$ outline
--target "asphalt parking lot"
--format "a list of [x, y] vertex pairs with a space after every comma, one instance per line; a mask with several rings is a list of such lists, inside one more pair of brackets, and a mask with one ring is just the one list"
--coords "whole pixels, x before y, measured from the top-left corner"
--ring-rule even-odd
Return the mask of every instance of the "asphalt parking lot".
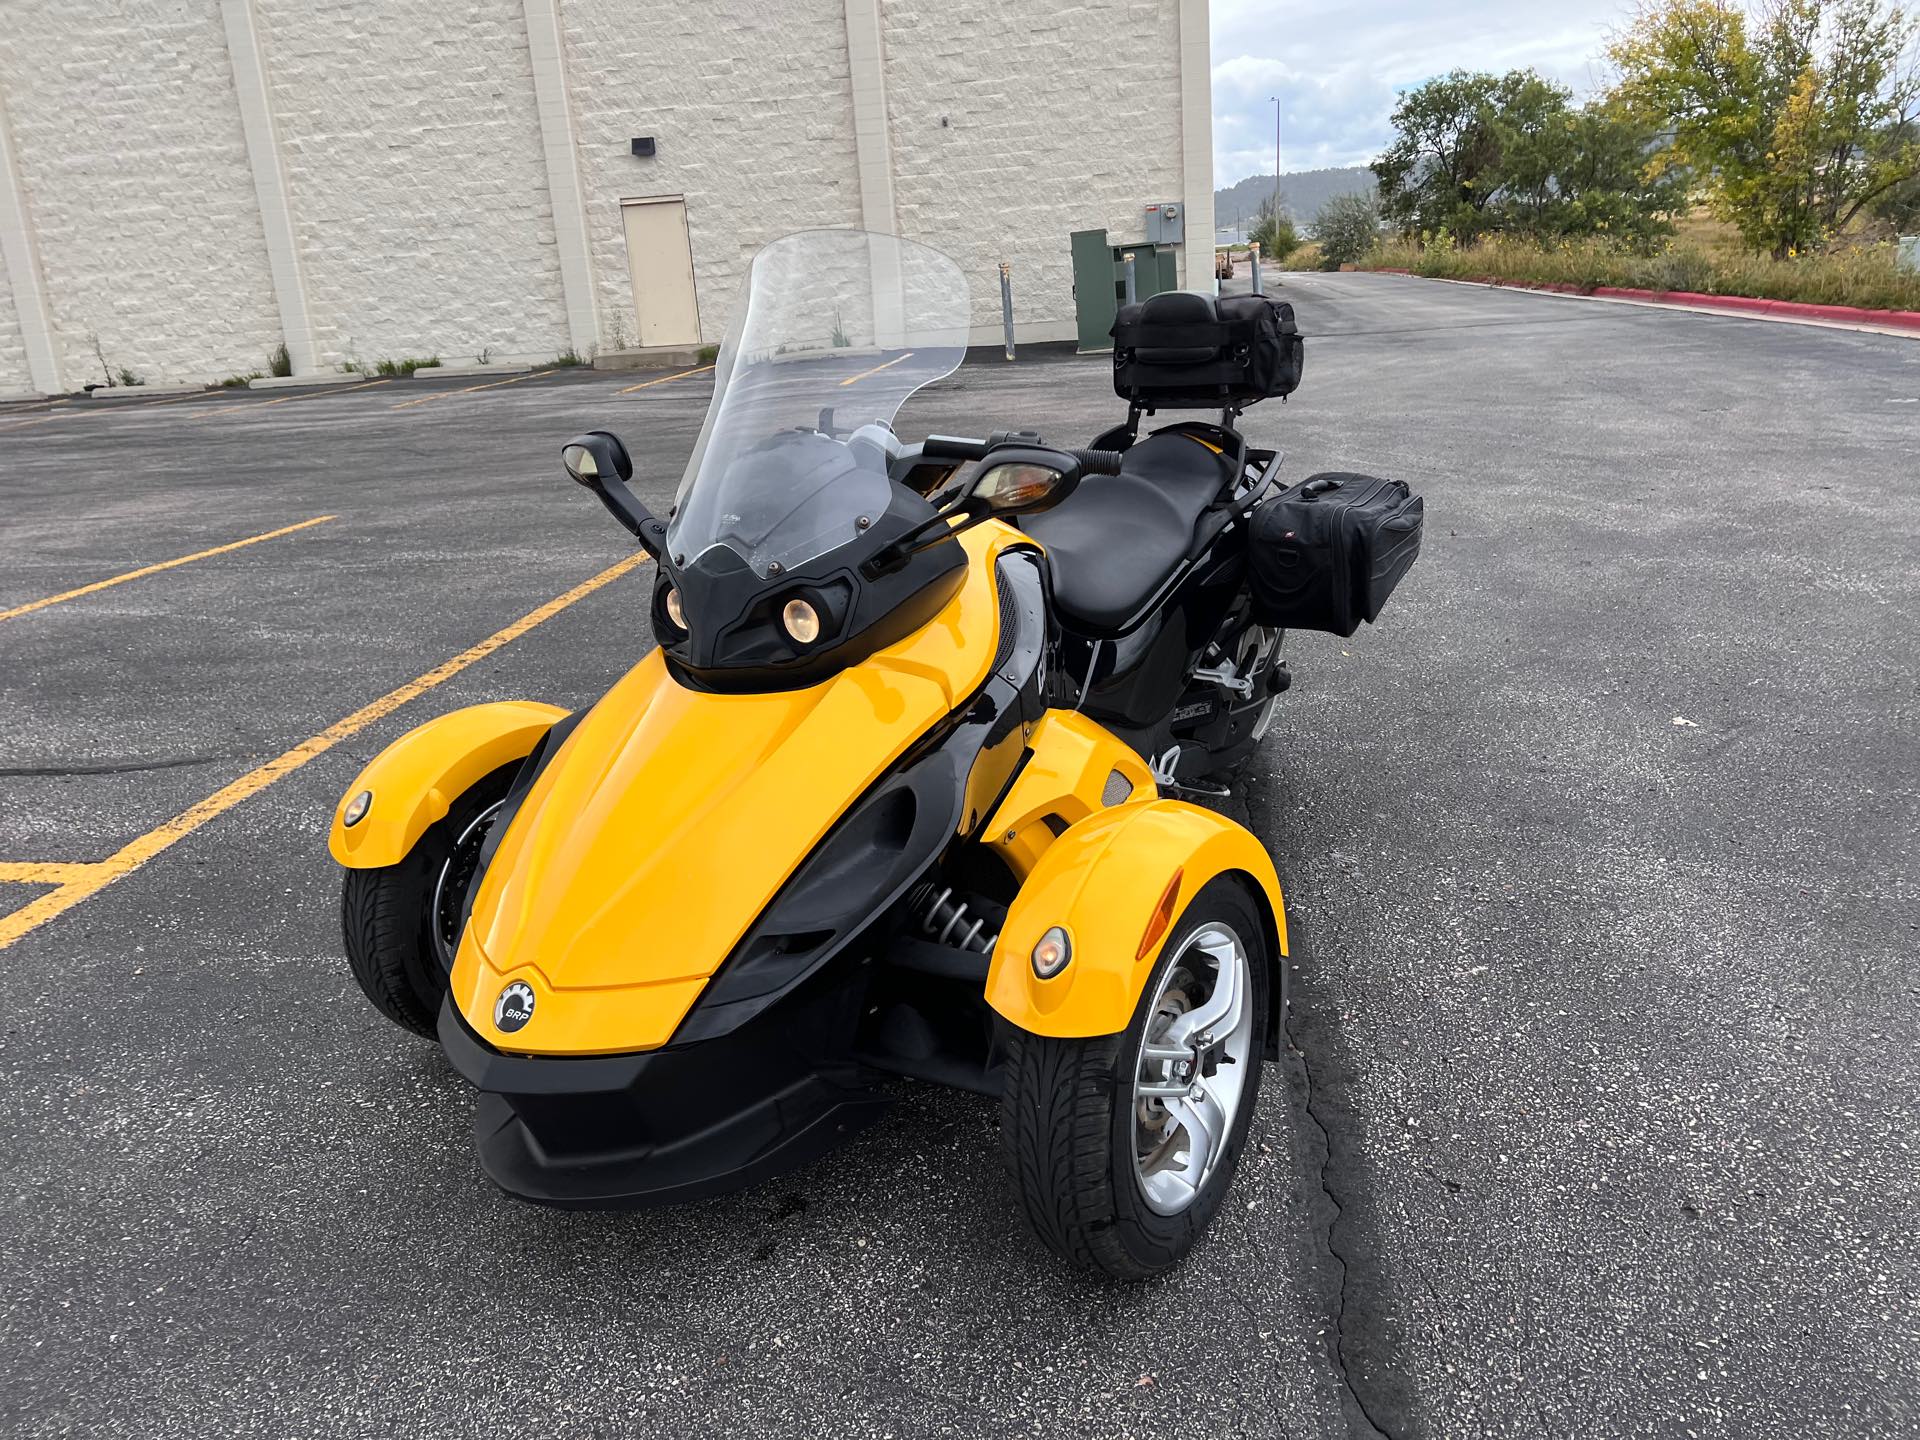
[[[636, 1216], [548, 1213], [499, 1197], [471, 1158], [468, 1093], [431, 1047], [387, 1026], [355, 992], [341, 957], [327, 814], [359, 765], [408, 727], [453, 706], [511, 696], [590, 704], [650, 643], [630, 551], [612, 521], [559, 473], [558, 442], [595, 425], [626, 437], [646, 500], [663, 507], [698, 429], [711, 378], [590, 373], [0, 409], [0, 1318], [0, 1432], [24, 1435], [537, 1435], [1892, 1436], [1920, 1431], [1920, 841], [1919, 344], [1890, 337], [1356, 275], [1285, 277], [1311, 341], [1303, 389], [1248, 415], [1252, 438], [1288, 449], [1293, 474], [1347, 467], [1406, 477], [1428, 500], [1426, 554], [1374, 631], [1288, 638], [1296, 684], [1238, 805], [1274, 853], [1299, 934], [1291, 1054], [1262, 1095], [1251, 1157], [1209, 1242], [1168, 1282], [1119, 1290], [1065, 1272], [1022, 1233], [1000, 1175], [992, 1106], [969, 1096], [914, 1089], [888, 1122], [814, 1169], [728, 1199]], [[903, 433], [1027, 426], [1079, 445], [1119, 412], [1099, 360], [975, 364], [910, 404]], [[38, 602], [191, 554], [201, 558], [40, 606]]]

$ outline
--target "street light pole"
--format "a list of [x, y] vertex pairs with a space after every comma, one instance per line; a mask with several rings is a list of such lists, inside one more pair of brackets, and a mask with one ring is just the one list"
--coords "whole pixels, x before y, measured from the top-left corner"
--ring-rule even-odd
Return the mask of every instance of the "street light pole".
[[1277, 95], [1269, 98], [1275, 106], [1275, 152], [1274, 171], [1275, 187], [1274, 191], [1276, 212], [1278, 207], [1280, 192], [1281, 160], [1281, 99]]

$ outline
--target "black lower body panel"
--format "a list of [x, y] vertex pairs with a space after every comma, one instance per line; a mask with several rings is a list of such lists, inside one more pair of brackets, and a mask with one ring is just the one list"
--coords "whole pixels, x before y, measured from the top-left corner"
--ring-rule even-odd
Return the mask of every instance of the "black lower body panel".
[[592, 1057], [509, 1056], [488, 1046], [448, 1004], [439, 1015], [439, 1038], [453, 1066], [482, 1092], [474, 1122], [477, 1147], [484, 1172], [505, 1191], [529, 1201], [568, 1208], [624, 1209], [682, 1203], [751, 1185], [807, 1164], [880, 1117], [890, 1102], [871, 1071], [841, 1055], [821, 1054], [815, 1042], [840, 1030], [818, 1014], [777, 1009], [725, 1037], [643, 1053]]

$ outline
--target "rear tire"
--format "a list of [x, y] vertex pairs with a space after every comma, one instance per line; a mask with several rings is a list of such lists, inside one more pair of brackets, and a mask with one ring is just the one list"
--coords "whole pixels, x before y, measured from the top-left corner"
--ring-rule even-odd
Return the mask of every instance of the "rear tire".
[[443, 819], [429, 828], [402, 861], [388, 867], [346, 870], [342, 898], [343, 938], [350, 971], [364, 994], [384, 1016], [414, 1034], [431, 1037], [448, 987], [452, 953], [458, 939], [458, 921], [473, 874], [471, 863], [486, 835], [485, 820], [505, 796], [519, 762], [494, 771], [461, 796]]
[[[1179, 916], [1124, 1033], [1087, 1039], [1056, 1039], [1014, 1030], [1008, 1045], [1002, 1105], [1003, 1148], [1014, 1190], [1033, 1232], [1053, 1251], [1081, 1267], [1126, 1280], [1148, 1279], [1178, 1265], [1207, 1226], [1231, 1184], [1258, 1096], [1267, 1043], [1274, 961], [1263, 918], [1240, 881], [1223, 877], [1204, 888]], [[1226, 934], [1238, 939], [1246, 959], [1242, 1001], [1249, 1024], [1236, 1032], [1236, 1064], [1244, 1066], [1223, 1137], [1211, 1147], [1188, 1200], [1170, 1213], [1163, 1172], [1149, 1165], [1149, 1156], [1178, 1157], [1174, 1136], [1187, 1132], [1176, 1121], [1159, 1147], [1143, 1153], [1143, 1136], [1153, 1132], [1144, 1118], [1154, 1102], [1140, 1098], [1136, 1087], [1160, 1077], [1142, 1072], [1150, 1033], [1159, 1041], [1169, 1033], [1169, 1015], [1194, 1014], [1213, 1002], [1217, 988], [1187, 997], [1168, 984], [1196, 989], [1208, 962], [1195, 942]], [[1156, 1203], [1148, 1186], [1163, 1186]], [[1189, 1137], [1189, 1159], [1198, 1153]]]

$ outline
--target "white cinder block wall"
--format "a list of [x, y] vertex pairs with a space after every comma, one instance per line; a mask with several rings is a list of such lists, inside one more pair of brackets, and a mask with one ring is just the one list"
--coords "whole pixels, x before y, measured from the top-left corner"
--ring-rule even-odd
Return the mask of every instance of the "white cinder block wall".
[[449, 363], [517, 355], [549, 359], [569, 346], [521, 0], [415, 0], [374, 4], [361, 0], [254, 0], [292, 214], [305, 274], [308, 311], [321, 363], [438, 354]]
[[[309, 318], [317, 368], [410, 355], [547, 360], [571, 346], [562, 249], [584, 224], [591, 297], [576, 297], [575, 318], [591, 314], [602, 350], [635, 343], [621, 199], [685, 196], [703, 336], [718, 341], [747, 261], [764, 242], [798, 228], [881, 224], [953, 254], [974, 284], [977, 340], [998, 338], [998, 263], [1011, 263], [1021, 339], [1069, 338], [1074, 331], [1068, 232], [1105, 225], [1118, 240], [1138, 237], [1145, 203], [1184, 201], [1190, 235], [1212, 235], [1210, 149], [1204, 52], [1207, 0], [972, 0], [964, 7], [926, 0], [557, 0], [566, 107], [581, 198], [570, 223], [556, 223], [551, 147], [543, 147], [527, 14], [551, 0], [42, 0], [7, 7], [0, 53], [0, 101], [16, 157], [18, 213], [0, 215], [33, 239], [55, 374], [34, 374], [19, 275], [0, 270], [0, 393], [77, 387], [102, 380], [100, 356], [149, 380], [208, 379], [264, 368], [289, 312]], [[298, 255], [298, 295], [269, 268], [261, 203], [240, 102], [222, 5], [245, 7], [263, 61], [267, 112]], [[654, 135], [657, 156], [633, 158], [629, 140]], [[1205, 244], [1187, 283], [1211, 284]], [[871, 124], [856, 132], [856, 89]]]
[[[565, 49], [599, 311], [602, 347], [635, 344], [632, 294], [619, 201], [653, 195], [684, 194], [703, 337], [716, 344], [724, 333], [733, 297], [752, 254], [770, 239], [802, 228], [858, 226], [860, 210], [843, 0], [706, 0], [702, 3], [634, 5], [633, 0], [562, 0]], [[652, 160], [630, 155], [631, 138], [651, 135], [659, 144]]]
[[[7, 110], [22, 196], [33, 231], [63, 389], [105, 380], [99, 357], [149, 378], [204, 377], [261, 367], [280, 332], [221, 21], [214, 0], [144, 0], [102, 5], [80, 0], [38, 0], [31, 4], [7, 3], [0, 24], [0, 102]], [[0, 393], [37, 388], [23, 370], [0, 373]]]
[[27, 393], [29, 389], [26, 355], [4, 254], [0, 254], [0, 394]]

